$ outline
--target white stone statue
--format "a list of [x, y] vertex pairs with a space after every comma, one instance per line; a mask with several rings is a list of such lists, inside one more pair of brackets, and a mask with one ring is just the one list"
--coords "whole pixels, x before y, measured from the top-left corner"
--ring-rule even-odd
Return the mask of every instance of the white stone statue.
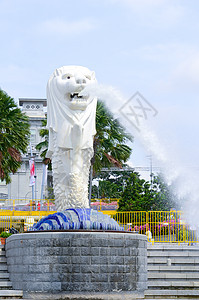
[[97, 99], [90, 96], [80, 96], [80, 94], [87, 85], [96, 82], [95, 73], [84, 67], [78, 66], [64, 66], [54, 71], [47, 84], [47, 107], [48, 111], [47, 118], [47, 127], [49, 130], [49, 143], [47, 155], [52, 160], [53, 180], [56, 207], [58, 211], [62, 211], [68, 208], [89, 208], [88, 191], [88, 182], [90, 165], [90, 161], [93, 155], [93, 138], [96, 133], [95, 120]]

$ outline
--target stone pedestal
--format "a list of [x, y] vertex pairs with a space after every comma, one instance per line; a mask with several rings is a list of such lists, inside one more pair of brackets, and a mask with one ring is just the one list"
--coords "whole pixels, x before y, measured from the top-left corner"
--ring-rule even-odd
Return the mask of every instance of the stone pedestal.
[[142, 292], [147, 288], [147, 241], [146, 236], [137, 234], [121, 232], [82, 232], [66, 231], [64, 232], [42, 232], [18, 234], [13, 235], [7, 239], [6, 250], [8, 269], [14, 289], [21, 289], [25, 292], [53, 293], [58, 294], [63, 292], [71, 294], [76, 293], [85, 293], [92, 294], [97, 293]]

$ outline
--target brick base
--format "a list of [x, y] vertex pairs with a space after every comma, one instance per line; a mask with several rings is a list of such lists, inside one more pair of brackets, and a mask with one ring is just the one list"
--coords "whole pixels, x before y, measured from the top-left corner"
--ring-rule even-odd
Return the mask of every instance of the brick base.
[[105, 292], [134, 291], [143, 292], [147, 287], [147, 241], [146, 236], [142, 235], [129, 233], [91, 232], [43, 232], [20, 234], [13, 235], [7, 239], [6, 250], [8, 269], [14, 289], [22, 289], [27, 292], [32, 292], [57, 293], [65, 291], [70, 292]]

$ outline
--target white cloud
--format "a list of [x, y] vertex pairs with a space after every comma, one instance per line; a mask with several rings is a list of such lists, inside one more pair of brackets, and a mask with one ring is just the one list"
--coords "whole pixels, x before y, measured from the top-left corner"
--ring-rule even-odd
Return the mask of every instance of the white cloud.
[[59, 19], [51, 19], [53, 20], [48, 20], [41, 23], [38, 27], [38, 32], [42, 33], [43, 34], [57, 35], [66, 36], [77, 35], [91, 31], [96, 28], [96, 23], [91, 20], [87, 19], [75, 21], [67, 21]]
[[[198, 89], [199, 77], [199, 47], [193, 43], [188, 44], [183, 42], [179, 42], [173, 43], [161, 43], [144, 45], [143, 47], [139, 47], [133, 50], [133, 52], [129, 52], [128, 51], [126, 55], [130, 58], [132, 54], [137, 57], [141, 62], [144, 62], [145, 66], [145, 75], [150, 77], [150, 73], [154, 75], [154, 90], [165, 91], [169, 92], [170, 91], [180, 89], [185, 89], [194, 87]], [[151, 68], [151, 64], [153, 64], [153, 68]]]
[[149, 51], [147, 59], [151, 60], [155, 62], [156, 56], [158, 62], [163, 63], [163, 60], [167, 64], [164, 68], [164, 72], [162, 72], [162, 77], [155, 81], [155, 89], [163, 92], [176, 91], [183, 90], [184, 92], [191, 90], [194, 94], [198, 90], [199, 78], [199, 51], [198, 47], [188, 46], [181, 44], [177, 44], [170, 47], [169, 45], [165, 45], [160, 52], [156, 54], [157, 49], [154, 48], [153, 50]]
[[175, 70], [173, 72], [172, 77], [176, 80], [185, 80], [191, 83], [196, 84], [194, 83], [198, 84], [199, 82], [199, 51], [187, 57], [179, 63]]
[[163, 0], [112, 0], [112, 2], [120, 2], [133, 8], [134, 9], [147, 8], [145, 7], [152, 6], [154, 7], [161, 6], [167, 2], [169, 1]]
[[47, 82], [43, 80], [42, 76], [38, 70], [36, 70], [32, 67], [33, 68], [25, 67], [20, 65], [14, 64], [8, 64], [6, 65], [0, 66], [0, 88], [4, 90], [12, 97], [17, 101], [19, 97], [43, 97], [43, 93], [41, 96], [41, 92], [38, 92], [40, 85], [44, 87], [46, 83]]
[[[30, 69], [22, 67], [18, 65], [14, 64], [9, 64], [5, 66], [0, 66], [0, 81], [3, 82], [7, 83], [8, 82], [13, 84], [14, 83], [20, 83], [30, 81], [33, 83], [32, 81], [33, 79], [33, 70], [30, 71]], [[36, 75], [35, 73], [34, 75]]]
[[123, 6], [125, 6], [137, 15], [139, 16], [139, 18], [143, 24], [147, 24], [147, 26], [154, 27], [171, 27], [182, 19], [185, 14], [186, 9], [181, 5], [174, 3], [174, 1], [170, 0], [111, 0], [112, 3], [117, 3]]
[[188, 50], [184, 45], [176, 43], [159, 43], [155, 44], [151, 44], [145, 45], [134, 50], [135, 54], [144, 59], [149, 61], [160, 62], [158, 61], [166, 62], [174, 60], [174, 61], [179, 60], [179, 59], [184, 57], [184, 52], [188, 52], [190, 48], [190, 46]]

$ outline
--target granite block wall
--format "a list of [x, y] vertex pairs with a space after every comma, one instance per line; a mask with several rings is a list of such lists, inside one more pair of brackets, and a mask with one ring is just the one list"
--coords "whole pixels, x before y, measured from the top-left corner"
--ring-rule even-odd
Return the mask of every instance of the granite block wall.
[[21, 289], [28, 292], [43, 292], [56, 293], [65, 291], [72, 292], [103, 292], [126, 291], [134, 291], [143, 292], [147, 287], [147, 241], [146, 236], [142, 235], [122, 232], [118, 233], [114, 232], [44, 232], [17, 234], [12, 236], [7, 239], [6, 250], [8, 269], [14, 289]]

